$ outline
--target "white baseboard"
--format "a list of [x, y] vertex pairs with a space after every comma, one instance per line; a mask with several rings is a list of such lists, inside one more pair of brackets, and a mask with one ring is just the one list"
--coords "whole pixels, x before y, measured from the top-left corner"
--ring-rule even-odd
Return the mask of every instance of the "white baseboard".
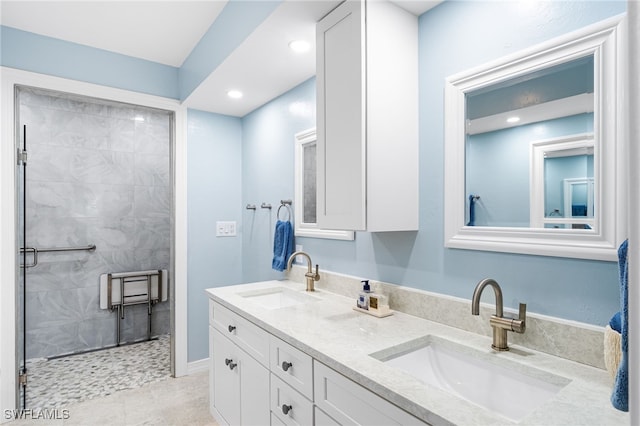
[[189, 375], [209, 370], [209, 358], [205, 358], [203, 359], [187, 363], [187, 375]]

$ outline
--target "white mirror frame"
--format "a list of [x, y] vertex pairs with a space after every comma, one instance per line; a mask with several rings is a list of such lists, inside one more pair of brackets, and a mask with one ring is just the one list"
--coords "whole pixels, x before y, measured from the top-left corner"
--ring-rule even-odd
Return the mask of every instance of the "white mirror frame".
[[[552, 224], [563, 225], [569, 223], [586, 223], [593, 227], [595, 226], [593, 217], [583, 218], [577, 218], [562, 216], [546, 217], [545, 200], [545, 176], [544, 167], [545, 153], [570, 150], [579, 151], [589, 151], [593, 152], [594, 148], [593, 134], [581, 134], [531, 142], [530, 147], [530, 228], [544, 228], [546, 224]], [[565, 189], [563, 206], [565, 214], [568, 210], [567, 202], [570, 200], [568, 192]], [[586, 183], [594, 184], [594, 178], [586, 179], [582, 179]], [[590, 207], [592, 214], [594, 208]]]
[[295, 236], [345, 240], [354, 240], [354, 231], [330, 230], [322, 229], [318, 227], [317, 223], [307, 223], [303, 222], [304, 196], [304, 156], [304, 146], [308, 144], [316, 142], [316, 127], [295, 134], [295, 182], [294, 186], [295, 200], [295, 215], [294, 228]]
[[[444, 247], [479, 250], [613, 261], [617, 260], [617, 249], [627, 236], [626, 169], [627, 143], [625, 129], [625, 73], [626, 65], [623, 33], [625, 29], [624, 14], [603, 21], [487, 64], [449, 77], [445, 83], [445, 190]], [[466, 114], [465, 99], [467, 93], [521, 75], [588, 55], [594, 55], [594, 119], [595, 159], [594, 163], [596, 214], [594, 230], [491, 227], [466, 226], [465, 167]]]

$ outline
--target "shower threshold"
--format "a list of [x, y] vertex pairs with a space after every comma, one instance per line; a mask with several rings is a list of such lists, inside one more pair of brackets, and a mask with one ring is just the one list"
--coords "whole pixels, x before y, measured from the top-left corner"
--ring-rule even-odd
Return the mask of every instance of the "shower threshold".
[[139, 339], [129, 342], [123, 342], [119, 344], [115, 344], [102, 347], [71, 352], [71, 353], [62, 354], [48, 357], [44, 358], [48, 361], [67, 357], [101, 351], [111, 349], [118, 347], [122, 347], [142, 343], [157, 340], [161, 337], [159, 336], [154, 336], [150, 338]]

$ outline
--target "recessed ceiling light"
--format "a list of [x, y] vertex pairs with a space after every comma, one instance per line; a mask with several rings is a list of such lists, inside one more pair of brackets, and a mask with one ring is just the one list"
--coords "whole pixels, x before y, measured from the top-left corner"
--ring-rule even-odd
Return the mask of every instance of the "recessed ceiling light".
[[508, 117], [506, 121], [508, 122], [506, 123], [515, 123], [520, 121], [520, 117], [514, 116], [510, 116], [512, 117]]
[[295, 52], [298, 53], [302, 53], [307, 52], [310, 48], [311, 46], [309, 42], [302, 40], [294, 40], [289, 43], [289, 47]]
[[243, 97], [243, 93], [241, 91], [237, 90], [229, 90], [227, 93], [228, 97], [232, 98], [233, 99], [239, 99]]
[[134, 117], [134, 121], [140, 122], [144, 122], [145, 120], [145, 118], [144, 117], [140, 115], [137, 115]]

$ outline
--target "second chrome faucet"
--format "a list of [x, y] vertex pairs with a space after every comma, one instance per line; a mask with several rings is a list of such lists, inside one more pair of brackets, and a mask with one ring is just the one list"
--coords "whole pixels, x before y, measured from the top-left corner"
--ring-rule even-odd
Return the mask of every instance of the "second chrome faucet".
[[496, 302], [496, 313], [490, 317], [490, 324], [493, 328], [493, 342], [491, 346], [494, 350], [501, 351], [505, 351], [509, 350], [507, 342], [507, 332], [512, 331], [518, 333], [524, 333], [526, 326], [526, 304], [520, 302], [519, 309], [519, 318], [505, 318], [503, 314], [503, 301], [502, 290], [495, 280], [487, 278], [482, 280], [476, 286], [472, 298], [472, 315], [479, 315], [479, 308], [481, 295], [486, 286], [491, 286], [494, 290]]

